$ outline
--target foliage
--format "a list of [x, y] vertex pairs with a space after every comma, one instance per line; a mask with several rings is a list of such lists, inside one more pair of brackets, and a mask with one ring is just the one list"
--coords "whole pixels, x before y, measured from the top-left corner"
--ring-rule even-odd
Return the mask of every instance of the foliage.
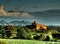
[[[47, 41], [47, 38], [48, 38], [49, 41], [50, 39], [50, 38], [50, 34], [52, 38], [53, 35], [51, 34], [58, 33], [60, 34], [60, 26], [47, 26], [47, 30], [38, 30], [38, 31], [34, 28], [30, 27], [32, 28], [29, 28], [25, 26], [15, 26], [9, 25], [7, 26], [0, 26], [0, 38], [6, 38], [11, 39], [9, 38], [16, 39], [31, 39], [38, 40], [42, 40]], [[48, 36], [49, 36], [49, 37], [46, 37]], [[54, 37], [53, 39], [55, 39]], [[41, 36], [42, 35], [44, 36]], [[39, 39], [37, 39], [37, 38], [38, 38]]]
[[0, 44], [8, 44], [6, 42], [0, 41]]
[[12, 38], [16, 37], [16, 32], [17, 34], [16, 28], [14, 26], [8, 25], [10, 26], [5, 26], [3, 29], [3, 33], [5, 38]]

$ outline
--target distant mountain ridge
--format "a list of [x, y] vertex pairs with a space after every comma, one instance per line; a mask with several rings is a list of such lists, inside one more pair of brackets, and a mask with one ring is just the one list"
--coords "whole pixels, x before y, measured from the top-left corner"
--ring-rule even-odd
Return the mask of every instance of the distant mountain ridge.
[[8, 25], [19, 26], [17, 25], [22, 26], [23, 26], [31, 24], [31, 22], [27, 21], [9, 21], [11, 22], [3, 21], [4, 20], [0, 21], [0, 25]]

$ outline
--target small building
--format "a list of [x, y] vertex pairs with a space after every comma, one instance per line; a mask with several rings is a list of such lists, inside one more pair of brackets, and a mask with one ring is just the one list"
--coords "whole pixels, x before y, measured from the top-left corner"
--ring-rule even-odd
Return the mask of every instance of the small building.
[[38, 24], [35, 20], [32, 24], [33, 27], [37, 29], [35, 30], [39, 30], [42, 29], [46, 30], [47, 28], [45, 24]]

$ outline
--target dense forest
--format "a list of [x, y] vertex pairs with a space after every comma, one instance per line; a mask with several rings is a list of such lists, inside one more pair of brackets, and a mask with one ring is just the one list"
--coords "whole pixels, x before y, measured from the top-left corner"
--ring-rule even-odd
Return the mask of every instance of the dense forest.
[[35, 30], [37, 29], [30, 27], [32, 28], [30, 28], [26, 26], [15, 26], [10, 25], [6, 26], [0, 26], [0, 38], [5, 39], [25, 39], [36, 40], [49, 41], [58, 41], [60, 38], [60, 26], [47, 26], [47, 29], [45, 30], [39, 29], [41, 30]]

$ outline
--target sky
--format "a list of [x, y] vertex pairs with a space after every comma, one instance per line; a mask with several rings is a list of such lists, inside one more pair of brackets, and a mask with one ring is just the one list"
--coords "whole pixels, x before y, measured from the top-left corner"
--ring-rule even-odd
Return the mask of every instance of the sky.
[[34, 11], [41, 11], [53, 9], [60, 9], [60, 0], [0, 0], [0, 5], [4, 5], [6, 9], [6, 10], [13, 9], [16, 7], [18, 7], [20, 11], [21, 10]]
[[[32, 11], [45, 11], [45, 10], [54, 10], [54, 9], [60, 9], [60, 0], [0, 0], [0, 5], [4, 5], [6, 11], [12, 10], [16, 8], [18, 8], [18, 10], [23, 11], [24, 10], [32, 12]], [[60, 25], [60, 14], [55, 16], [52, 16], [50, 14], [48, 16], [50, 15], [50, 17], [47, 17], [47, 15], [45, 15], [43, 18], [41, 15], [35, 14], [35, 16], [39, 16], [40, 17], [39, 23], [49, 24], [48, 25], [53, 24], [53, 25]], [[32, 21], [33, 19], [31, 20], [30, 18], [30, 21]], [[27, 15], [30, 16], [30, 15]], [[38, 18], [38, 17], [37, 17]], [[29, 20], [29, 19], [28, 19]]]

